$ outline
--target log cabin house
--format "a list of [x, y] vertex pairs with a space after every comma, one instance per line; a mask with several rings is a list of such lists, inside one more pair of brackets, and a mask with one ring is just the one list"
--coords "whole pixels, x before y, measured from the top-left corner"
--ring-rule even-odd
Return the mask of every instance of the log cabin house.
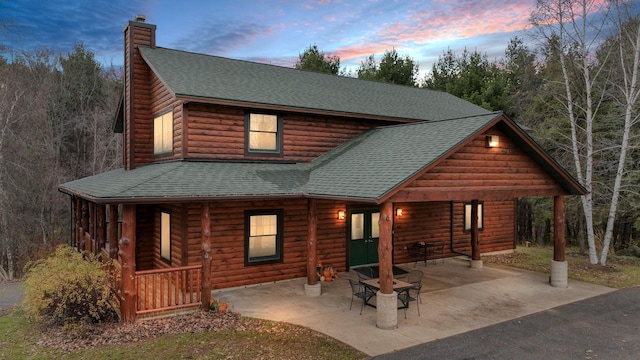
[[555, 198], [556, 262], [564, 261], [564, 231], [563, 196], [584, 194], [584, 188], [549, 156], [519, 126], [503, 114], [491, 112], [443, 92], [349, 78], [163, 48], [156, 46], [155, 27], [138, 17], [124, 27], [124, 94], [114, 129], [123, 136], [123, 168], [61, 184], [60, 190], [72, 197], [73, 241], [78, 250], [103, 254], [114, 260], [120, 279], [122, 319], [129, 322], [138, 315], [186, 307], [207, 306], [211, 290], [307, 277], [306, 292], [319, 295], [316, 263], [330, 264], [339, 272], [361, 264], [379, 263], [382, 293], [391, 294], [391, 265], [415, 261], [412, 252], [418, 242], [444, 245], [437, 257], [468, 255], [475, 262], [483, 253], [516, 248], [516, 199], [523, 197], [546, 196]]

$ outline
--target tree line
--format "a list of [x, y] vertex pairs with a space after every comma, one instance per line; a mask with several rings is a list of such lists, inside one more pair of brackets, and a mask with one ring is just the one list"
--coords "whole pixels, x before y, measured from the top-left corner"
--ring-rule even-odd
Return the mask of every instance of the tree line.
[[112, 68], [105, 69], [83, 45], [77, 45], [70, 53], [61, 55], [45, 50], [12, 54], [11, 62], [0, 58], [0, 279], [11, 279], [21, 275], [22, 268], [30, 259], [49, 254], [56, 245], [69, 239], [70, 230], [69, 197], [58, 192], [57, 186], [64, 182], [99, 173], [118, 167], [121, 158], [119, 138], [113, 135], [112, 128], [114, 116], [122, 90], [121, 76]]

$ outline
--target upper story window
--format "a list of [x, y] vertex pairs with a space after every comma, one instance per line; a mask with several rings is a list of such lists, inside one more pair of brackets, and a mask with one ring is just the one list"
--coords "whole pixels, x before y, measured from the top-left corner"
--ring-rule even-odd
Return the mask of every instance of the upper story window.
[[261, 155], [259, 154], [282, 156], [282, 117], [276, 115], [268, 114], [248, 113], [245, 118], [246, 130], [246, 149], [248, 154], [255, 155]]
[[154, 118], [154, 155], [157, 155], [169, 153], [173, 151], [173, 111], [168, 112]]

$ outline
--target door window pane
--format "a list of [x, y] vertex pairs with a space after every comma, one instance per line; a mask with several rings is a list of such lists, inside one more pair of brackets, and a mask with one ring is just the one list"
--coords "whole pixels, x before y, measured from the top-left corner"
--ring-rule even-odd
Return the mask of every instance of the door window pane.
[[364, 214], [362, 213], [351, 214], [351, 240], [362, 240], [364, 237]]
[[374, 238], [379, 238], [379, 225], [380, 213], [378, 212], [374, 212], [376, 213], [371, 213], [371, 237]]

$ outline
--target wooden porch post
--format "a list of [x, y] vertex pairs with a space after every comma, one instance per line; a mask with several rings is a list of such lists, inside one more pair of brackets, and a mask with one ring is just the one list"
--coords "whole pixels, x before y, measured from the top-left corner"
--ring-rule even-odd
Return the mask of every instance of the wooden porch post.
[[201, 224], [202, 232], [201, 236], [202, 250], [202, 271], [201, 294], [201, 309], [209, 309], [210, 304], [211, 286], [211, 226], [210, 217], [210, 205], [208, 201], [202, 204]]
[[[96, 251], [98, 253], [102, 253], [102, 249], [106, 248], [105, 247], [106, 239], [106, 216], [105, 205], [97, 205], [97, 241], [98, 245]], [[105, 260], [107, 259], [102, 259]]]
[[394, 329], [397, 325], [397, 294], [393, 289], [393, 275], [392, 242], [393, 220], [393, 204], [390, 202], [386, 202], [381, 205], [380, 209], [378, 255], [379, 261], [379, 277], [380, 289], [376, 295], [377, 307], [377, 317], [376, 324], [378, 328], [385, 329]]
[[122, 297], [121, 300], [121, 308], [122, 320], [125, 322], [131, 322], [135, 320], [137, 307], [137, 294], [135, 280], [136, 263], [135, 259], [136, 233], [136, 204], [123, 204], [122, 236], [119, 242], [119, 253], [121, 260], [122, 273], [121, 286]]
[[74, 205], [74, 217], [75, 215], [74, 224], [75, 227], [74, 232], [74, 247], [80, 252], [80, 243], [83, 238], [81, 233], [82, 223], [82, 206], [80, 198], [75, 198]]
[[471, 205], [471, 240], [472, 256], [472, 260], [481, 260], [480, 250], [479, 245], [478, 217], [478, 200], [472, 200]]
[[110, 204], [108, 214], [109, 212], [109, 221], [107, 230], [107, 234], [109, 245], [109, 254], [111, 259], [117, 259], [118, 255], [118, 205], [114, 204]]
[[317, 255], [317, 208], [316, 199], [308, 199], [307, 202], [308, 227], [307, 250], [307, 282], [304, 287], [305, 295], [310, 296], [319, 296], [321, 293], [321, 286], [318, 282], [318, 278], [316, 273]]
[[564, 205], [564, 201], [562, 196], [555, 196], [554, 199], [554, 261], [565, 261], [565, 249], [566, 245], [565, 238], [565, 222]]
[[87, 250], [87, 246], [85, 234], [88, 230], [89, 226], [88, 212], [87, 201], [85, 200], [81, 200], [81, 226], [79, 246], [79, 250], [83, 252]]
[[564, 202], [563, 196], [554, 196], [554, 257], [551, 263], [551, 268], [550, 285], [556, 287], [562, 287], [564, 288], [568, 286], [568, 265], [565, 259], [565, 225]]
[[97, 228], [96, 223], [96, 203], [89, 203], [89, 227], [88, 231], [89, 235], [88, 242], [89, 252], [93, 254], [97, 254], [96, 229]]
[[393, 205], [389, 202], [381, 204], [381, 210], [379, 222], [379, 242], [378, 247], [380, 287], [380, 291], [384, 294], [391, 294], [393, 290], [392, 237], [393, 215]]
[[471, 205], [471, 230], [471, 239], [472, 257], [470, 263], [470, 267], [473, 269], [482, 269], [482, 264], [479, 240], [478, 215], [478, 200], [472, 200]]

